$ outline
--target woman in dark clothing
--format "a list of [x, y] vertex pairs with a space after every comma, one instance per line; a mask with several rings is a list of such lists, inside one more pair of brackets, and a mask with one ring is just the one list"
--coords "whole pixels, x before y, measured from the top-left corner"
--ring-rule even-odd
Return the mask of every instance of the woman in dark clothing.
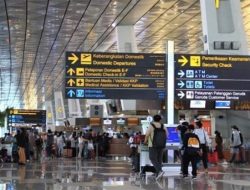
[[26, 130], [24, 131], [25, 141], [25, 152], [26, 160], [29, 161], [30, 159], [30, 151], [29, 140], [29, 136]]
[[24, 165], [26, 163], [25, 148], [26, 142], [26, 138], [25, 133], [26, 135], [25, 129], [21, 129], [21, 133], [19, 133], [21, 134], [17, 133], [16, 137], [18, 148], [18, 154], [19, 158], [18, 163], [22, 165]]
[[52, 148], [54, 141], [54, 136], [51, 130], [49, 128], [47, 135], [46, 149], [47, 153], [47, 157], [50, 158], [52, 154]]
[[216, 148], [215, 146], [218, 155], [218, 159], [221, 161], [224, 161], [223, 148], [223, 140], [219, 131], [215, 131], [215, 133], [216, 137], [215, 135]]

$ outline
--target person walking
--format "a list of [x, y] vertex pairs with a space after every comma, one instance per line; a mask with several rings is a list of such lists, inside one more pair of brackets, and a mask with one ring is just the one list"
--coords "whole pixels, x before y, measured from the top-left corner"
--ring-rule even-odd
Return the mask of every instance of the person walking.
[[182, 150], [183, 146], [183, 143], [184, 137], [188, 127], [189, 123], [187, 121], [184, 121], [180, 122], [180, 125], [178, 125], [176, 131], [177, 129], [179, 140], [180, 140], [179, 151], [180, 158], [181, 164], [181, 169], [180, 173], [183, 174], [183, 148]]
[[236, 156], [239, 152], [240, 146], [242, 145], [241, 140], [240, 133], [237, 126], [232, 126], [231, 144], [230, 147], [231, 147], [231, 151], [232, 155], [230, 161], [229, 159], [229, 163], [234, 163], [236, 159]]
[[64, 135], [63, 137], [63, 132], [59, 132], [57, 136], [56, 142], [57, 146], [57, 157], [62, 157], [63, 155], [63, 149], [65, 142]]
[[52, 154], [52, 147], [54, 143], [54, 136], [51, 130], [49, 128], [47, 134], [46, 147], [47, 157], [50, 158], [51, 158]]
[[83, 150], [85, 142], [87, 142], [87, 140], [83, 138], [83, 135], [81, 131], [78, 138], [78, 145], [79, 149], [78, 156], [79, 159], [82, 158], [83, 152]]
[[201, 149], [199, 138], [196, 134], [193, 133], [194, 129], [194, 125], [190, 124], [188, 127], [187, 131], [184, 135], [183, 142], [183, 147], [182, 149], [184, 150], [183, 159], [183, 178], [189, 177], [188, 176], [188, 167], [190, 161], [192, 165], [192, 179], [196, 179], [197, 175], [197, 163], [201, 154], [202, 154]]
[[219, 131], [216, 130], [215, 133], [215, 141], [216, 145], [215, 149], [217, 153], [219, 161], [222, 163], [223, 162], [225, 162], [223, 151], [223, 140], [221, 135]]
[[153, 121], [147, 129], [144, 143], [147, 144], [148, 144], [149, 150], [149, 158], [153, 165], [156, 171], [156, 180], [160, 179], [164, 174], [163, 170], [162, 169], [162, 165], [163, 151], [165, 147], [166, 143], [167, 135], [167, 130], [166, 130], [161, 122], [161, 117], [160, 115], [156, 115], [153, 117]]
[[198, 136], [200, 143], [202, 151], [202, 157], [201, 157], [205, 171], [205, 173], [208, 173], [208, 147], [210, 143], [210, 140], [207, 133], [202, 127], [203, 126], [201, 121], [199, 120], [195, 120], [195, 126], [194, 133]]
[[26, 141], [26, 134], [25, 129], [22, 128], [21, 131], [21, 133], [18, 132], [16, 136], [17, 143], [18, 149], [18, 154], [19, 158], [18, 163], [21, 165], [25, 165], [26, 161], [25, 149]]
[[40, 161], [42, 155], [43, 143], [43, 138], [42, 140], [40, 133], [39, 135], [37, 131], [35, 134], [35, 152], [34, 156], [35, 160], [39, 160]]

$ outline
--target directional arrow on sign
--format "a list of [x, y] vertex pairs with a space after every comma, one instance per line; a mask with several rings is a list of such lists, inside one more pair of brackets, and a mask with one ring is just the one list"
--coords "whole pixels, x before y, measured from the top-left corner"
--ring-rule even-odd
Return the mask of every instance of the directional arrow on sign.
[[71, 68], [69, 70], [68, 68], [67, 74], [68, 72], [71, 77], [74, 73], [75, 75], [75, 70]]
[[180, 70], [177, 74], [180, 76], [181, 79], [185, 74], [183, 71], [184, 70]]
[[68, 57], [68, 60], [73, 62], [70, 63], [73, 64], [74, 64], [80, 59], [73, 53], [70, 54], [72, 55]]
[[186, 94], [182, 92], [184, 91], [180, 91], [177, 95], [179, 96], [177, 97], [180, 97], [181, 100], [185, 95]]
[[76, 83], [75, 82], [73, 79], [69, 79], [67, 82], [67, 84], [70, 84], [68, 85], [72, 86]]
[[182, 81], [180, 81], [177, 85], [181, 88], [183, 88], [185, 85], [186, 84]]
[[75, 95], [74, 89], [73, 91], [72, 89], [68, 91], [67, 93], [70, 97], [74, 97], [72, 96]]
[[178, 59], [178, 62], [182, 64], [181, 66], [183, 67], [184, 66], [188, 63], [188, 59], [184, 56], [181, 56], [181, 59]]

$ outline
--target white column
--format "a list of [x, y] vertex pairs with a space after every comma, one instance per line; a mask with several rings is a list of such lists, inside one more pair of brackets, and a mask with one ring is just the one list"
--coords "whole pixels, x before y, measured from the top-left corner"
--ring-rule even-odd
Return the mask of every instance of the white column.
[[[138, 52], [137, 48], [135, 32], [134, 31], [134, 27], [130, 25], [126, 26], [117, 26], [116, 28], [116, 32], [118, 47], [118, 52], [123, 53], [136, 53]], [[122, 108], [124, 110], [136, 110], [136, 100], [121, 100]]]
[[136, 42], [136, 38], [133, 26], [117, 26], [116, 28], [116, 32], [118, 47], [118, 52], [123, 53], [121, 52], [130, 53], [136, 53], [138, 52]]
[[[243, 24], [243, 20], [242, 18], [240, 0], [200, 0], [203, 32], [204, 52], [208, 54], [217, 54], [240, 55], [248, 55], [247, 42]], [[211, 117], [212, 133], [216, 127], [214, 127], [222, 122], [217, 119], [216, 114], [210, 113]], [[223, 112], [224, 114], [228, 114], [224, 111]]]
[[[236, 55], [239, 54], [244, 55], [248, 54], [246, 35], [245, 35], [242, 17], [241, 12], [240, 0], [200, 0], [202, 17], [203, 36], [204, 46], [205, 53], [212, 54], [232, 54]], [[216, 2], [220, 3], [216, 5]]]
[[174, 62], [174, 41], [168, 41], [167, 46], [167, 50], [168, 52], [166, 56], [168, 60], [167, 61], [168, 65], [167, 70], [168, 76], [167, 80], [168, 79], [166, 83], [167, 83], [167, 93], [166, 91], [167, 99], [167, 123], [170, 124], [174, 124], [174, 112], [175, 114], [174, 105], [174, 76], [175, 71]]

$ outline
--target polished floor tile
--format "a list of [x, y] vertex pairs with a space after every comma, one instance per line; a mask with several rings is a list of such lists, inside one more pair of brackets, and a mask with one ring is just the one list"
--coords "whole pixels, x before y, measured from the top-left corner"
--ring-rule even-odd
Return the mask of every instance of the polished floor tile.
[[60, 158], [61, 159], [45, 160], [41, 162], [29, 162], [24, 166], [20, 166], [14, 163], [0, 163], [0, 190], [145, 190], [143, 189], [154, 190], [168, 189], [177, 190], [236, 190], [250, 190], [250, 165], [224, 165], [210, 166], [208, 174], [206, 174], [201, 170], [199, 171], [197, 179], [193, 180], [189, 176], [187, 179], [183, 179], [179, 174], [179, 169], [167, 167], [164, 168], [165, 174], [163, 178], [159, 180], [155, 180], [155, 177], [151, 173], [147, 173], [145, 177], [141, 177], [137, 174], [131, 173], [131, 165], [128, 161], [111, 158], [110, 159], [94, 160], [89, 161], [85, 160]]

